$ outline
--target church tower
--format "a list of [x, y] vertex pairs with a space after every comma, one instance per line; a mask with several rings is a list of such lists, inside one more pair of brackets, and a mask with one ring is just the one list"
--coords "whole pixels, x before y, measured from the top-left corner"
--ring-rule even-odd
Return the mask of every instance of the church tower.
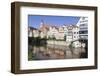
[[44, 21], [42, 19], [40, 23], [40, 28], [44, 26]]

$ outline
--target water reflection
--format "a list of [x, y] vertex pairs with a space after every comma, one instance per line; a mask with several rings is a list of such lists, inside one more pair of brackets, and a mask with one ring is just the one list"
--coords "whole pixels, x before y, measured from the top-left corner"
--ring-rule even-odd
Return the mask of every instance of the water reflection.
[[67, 59], [82, 58], [87, 58], [87, 50], [84, 49], [86, 48], [71, 48], [64, 46], [60, 46], [56, 45], [58, 46], [54, 45], [56, 46], [52, 45], [49, 45], [45, 46], [29, 46], [28, 57], [29, 55], [28, 60], [43, 60], [58, 59]]

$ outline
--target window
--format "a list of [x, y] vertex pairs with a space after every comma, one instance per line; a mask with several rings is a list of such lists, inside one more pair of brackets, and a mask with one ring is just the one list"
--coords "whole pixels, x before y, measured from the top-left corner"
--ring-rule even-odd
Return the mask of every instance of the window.
[[84, 24], [80, 24], [80, 28], [82, 26], [88, 26], [88, 24], [86, 23]]
[[76, 34], [76, 32], [73, 33]]
[[88, 27], [83, 27], [85, 28], [80, 28], [80, 30], [85, 30], [86, 29], [87, 31]]
[[79, 31], [80, 34], [87, 34], [89, 32], [86, 30], [82, 31]]
[[70, 31], [69, 30], [68, 35], [72, 35], [72, 32]]

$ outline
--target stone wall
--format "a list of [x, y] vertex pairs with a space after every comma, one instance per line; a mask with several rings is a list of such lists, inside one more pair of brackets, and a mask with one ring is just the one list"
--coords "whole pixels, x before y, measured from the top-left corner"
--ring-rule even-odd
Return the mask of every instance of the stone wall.
[[47, 44], [59, 45], [67, 46], [67, 45], [66, 41], [61, 41], [51, 40], [47, 40]]

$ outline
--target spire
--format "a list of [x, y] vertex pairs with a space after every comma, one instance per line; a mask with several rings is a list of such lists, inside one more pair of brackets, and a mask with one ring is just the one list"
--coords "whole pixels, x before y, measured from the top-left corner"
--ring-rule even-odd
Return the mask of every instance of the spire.
[[41, 19], [40, 27], [44, 26], [44, 21], [45, 20]]

